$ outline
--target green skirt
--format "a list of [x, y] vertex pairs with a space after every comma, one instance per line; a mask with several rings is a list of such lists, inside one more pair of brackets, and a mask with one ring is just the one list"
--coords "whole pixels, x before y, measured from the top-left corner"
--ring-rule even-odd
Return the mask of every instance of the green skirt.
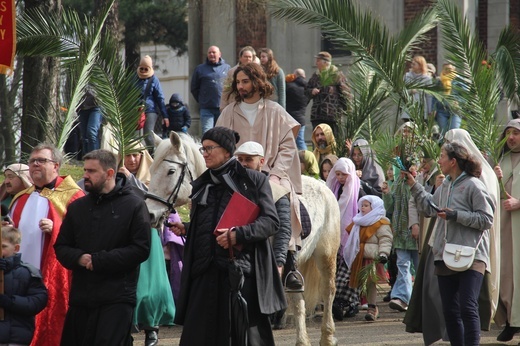
[[173, 325], [175, 311], [175, 307], [172, 292], [165, 265], [165, 260], [161, 241], [158, 233], [156, 229], [152, 228], [151, 233], [151, 246], [149, 258], [141, 264], [139, 278], [137, 288], [137, 303], [134, 315], [134, 324], [138, 324], [146, 327], [153, 327], [161, 325]]

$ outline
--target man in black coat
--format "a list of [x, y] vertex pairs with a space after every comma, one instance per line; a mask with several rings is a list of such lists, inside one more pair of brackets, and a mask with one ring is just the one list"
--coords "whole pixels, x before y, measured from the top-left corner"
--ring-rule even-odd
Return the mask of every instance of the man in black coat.
[[286, 77], [286, 110], [295, 120], [299, 122], [301, 126], [296, 141], [298, 150], [307, 150], [307, 146], [304, 139], [305, 129], [305, 116], [306, 108], [310, 100], [305, 93], [305, 89], [307, 85], [305, 78], [305, 71], [299, 68], [295, 70], [293, 74]]
[[84, 156], [84, 185], [88, 195], [75, 201], [69, 206], [58, 237], [54, 246], [57, 258], [64, 267], [73, 271], [72, 285], [70, 292], [69, 306], [62, 335], [61, 345], [132, 345], [132, 338], [130, 334], [133, 314], [136, 302], [136, 292], [140, 263], [148, 259], [150, 248], [150, 232], [151, 228], [148, 210], [141, 196], [135, 193], [122, 174], [116, 174], [117, 164], [116, 158], [111, 152], [104, 150], [95, 150]]

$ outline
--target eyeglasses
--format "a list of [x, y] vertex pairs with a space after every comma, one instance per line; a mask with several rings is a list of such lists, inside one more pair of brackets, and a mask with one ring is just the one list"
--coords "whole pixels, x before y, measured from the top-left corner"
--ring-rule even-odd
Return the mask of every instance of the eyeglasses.
[[204, 146], [200, 148], [199, 149], [200, 153], [202, 154], [207, 153], [208, 155], [211, 154], [212, 150], [217, 148], [221, 148], [221, 146]]
[[45, 164], [49, 162], [56, 163], [56, 161], [50, 159], [44, 158], [31, 158], [33, 159], [29, 159], [28, 162], [29, 165], [41, 165]]
[[147, 72], [149, 69], [145, 67], [140, 67], [139, 70], [143, 72]]

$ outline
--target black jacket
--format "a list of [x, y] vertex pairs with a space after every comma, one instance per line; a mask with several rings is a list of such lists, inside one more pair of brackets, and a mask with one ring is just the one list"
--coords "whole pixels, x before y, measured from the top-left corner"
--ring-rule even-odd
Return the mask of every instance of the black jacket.
[[46, 307], [48, 297], [46, 288], [42, 280], [40, 272], [34, 267], [28, 264], [21, 262], [21, 255], [16, 253], [13, 257], [4, 258], [12, 269], [4, 271], [4, 293], [12, 302], [9, 307], [3, 306], [5, 315], [3, 320], [0, 323], [0, 344], [7, 344], [12, 343], [17, 344], [29, 345], [33, 337], [35, 326], [35, 316]]
[[298, 77], [292, 82], [286, 83], [286, 109], [289, 114], [297, 121], [303, 126], [305, 125], [305, 116], [306, 108], [308, 104], [310, 99], [305, 95], [305, 90], [307, 83], [303, 77]]
[[[283, 288], [278, 274], [273, 252], [268, 238], [277, 232], [279, 224], [268, 179], [263, 173], [244, 168], [233, 158], [228, 167], [227, 171], [241, 194], [260, 206], [260, 213], [257, 219], [252, 223], [244, 226], [236, 227], [237, 244], [243, 245], [242, 254], [238, 260], [246, 276], [252, 275], [256, 281], [260, 310], [265, 314], [273, 313], [286, 307], [286, 303]], [[188, 227], [180, 292], [180, 298], [176, 305], [175, 324], [183, 324], [189, 299], [195, 299], [190, 293], [193, 280], [211, 268], [213, 263], [217, 263], [217, 267], [223, 268], [227, 266], [228, 251], [221, 248], [216, 242], [213, 232], [233, 192], [223, 180], [209, 189], [207, 204], [203, 204], [203, 197], [206, 185], [214, 183], [208, 170], [193, 182], [192, 197], [191, 222]]]
[[[150, 236], [151, 228], [148, 210], [141, 196], [135, 193], [123, 174], [118, 174], [115, 188], [107, 194], [101, 195], [92, 193], [71, 203], [68, 208], [56, 242], [54, 246], [57, 258], [64, 267], [73, 271], [73, 275], [69, 302], [69, 306], [85, 306], [94, 307], [116, 303], [126, 303], [135, 304], [139, 265], [148, 258], [150, 250]], [[84, 254], [92, 254], [93, 272], [79, 265], [78, 260]]]
[[[186, 126], [188, 129], [191, 125], [191, 118], [189, 110], [182, 100], [179, 94], [175, 93], [171, 96], [168, 106], [166, 106], [167, 114], [170, 123], [167, 131], [175, 131], [177, 132], [182, 131], [182, 127]], [[173, 103], [179, 104], [174, 108]]]

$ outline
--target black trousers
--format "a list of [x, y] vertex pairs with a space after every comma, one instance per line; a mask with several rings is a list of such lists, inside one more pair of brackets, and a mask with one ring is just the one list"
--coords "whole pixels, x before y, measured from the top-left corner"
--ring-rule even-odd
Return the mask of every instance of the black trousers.
[[94, 308], [73, 306], [70, 306], [66, 316], [61, 342], [61, 346], [90, 346], [94, 345], [99, 346], [127, 346], [133, 344], [133, 339], [130, 335], [134, 309], [134, 305], [123, 303], [118, 304], [110, 304]]

